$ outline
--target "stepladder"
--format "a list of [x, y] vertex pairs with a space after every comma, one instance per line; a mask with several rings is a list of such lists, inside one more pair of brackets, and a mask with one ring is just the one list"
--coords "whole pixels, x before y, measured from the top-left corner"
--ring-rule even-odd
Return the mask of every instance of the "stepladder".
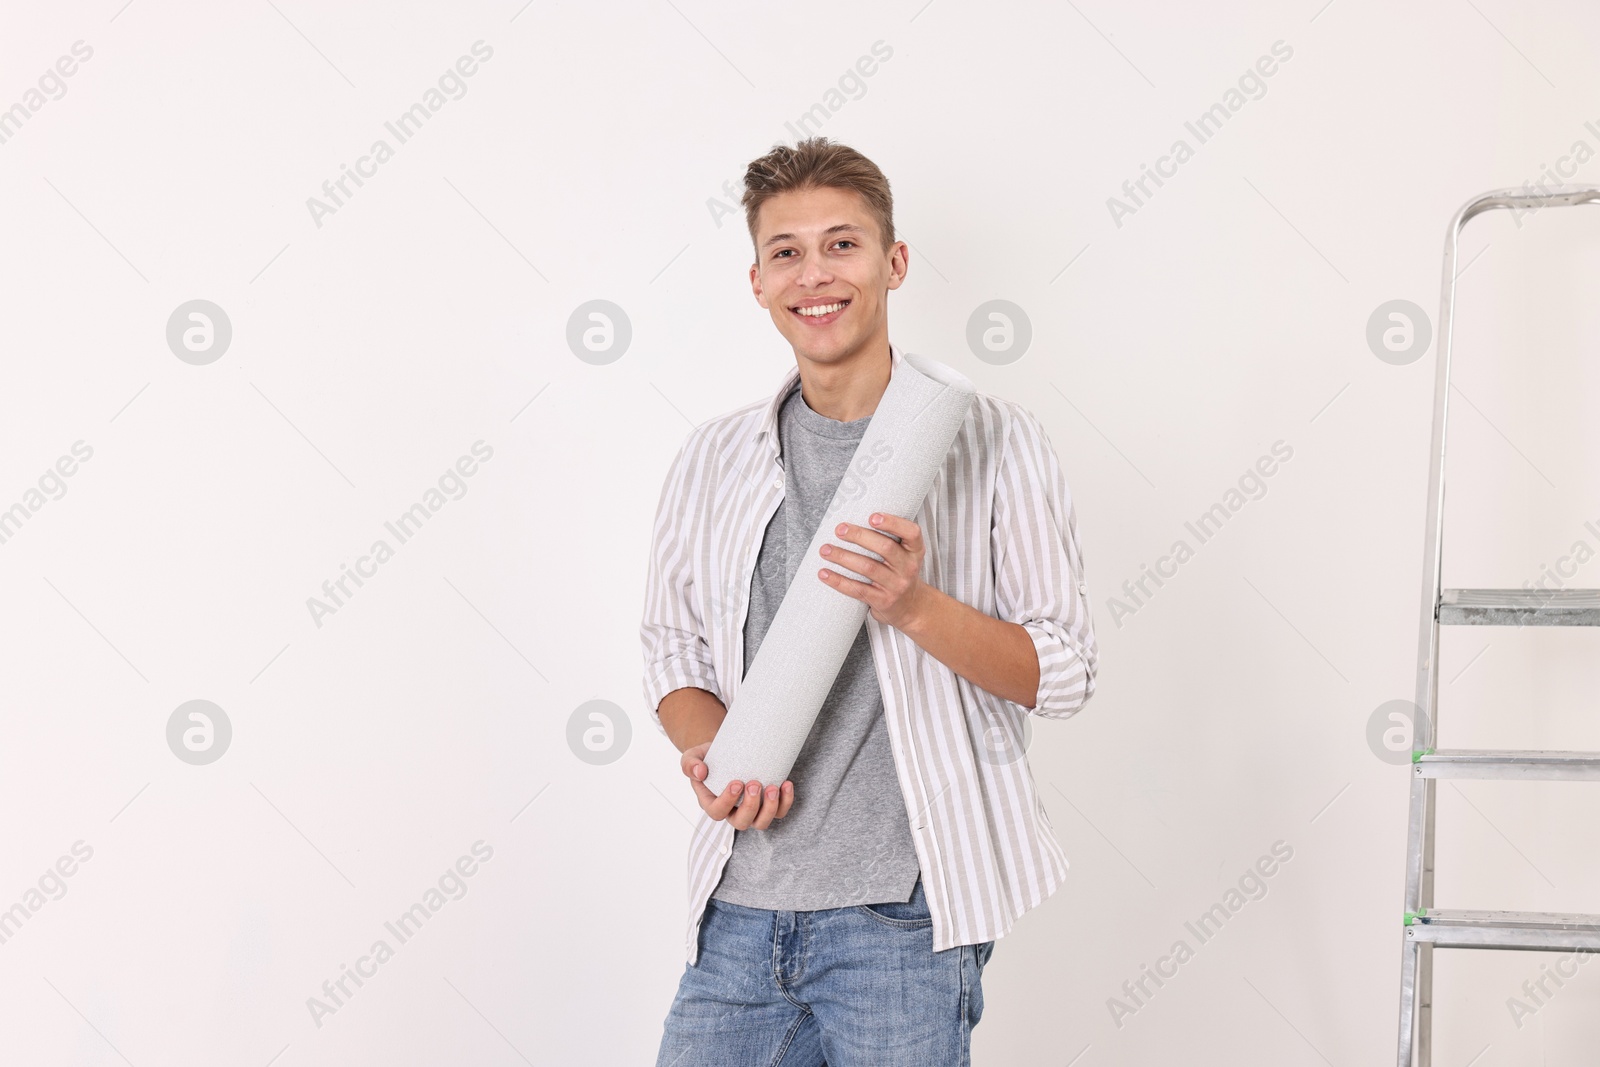
[[1442, 948], [1600, 952], [1600, 914], [1437, 909], [1434, 905], [1436, 783], [1441, 779], [1600, 781], [1600, 752], [1439, 748], [1438, 681], [1441, 626], [1600, 626], [1600, 589], [1443, 589], [1441, 559], [1445, 492], [1445, 453], [1459, 241], [1464, 228], [1475, 217], [1493, 210], [1529, 211], [1600, 203], [1600, 186], [1565, 186], [1493, 190], [1470, 199], [1450, 219], [1444, 248], [1418, 650], [1404, 906], [1401, 924], [1402, 956], [1397, 1067], [1432, 1067], [1433, 952]]

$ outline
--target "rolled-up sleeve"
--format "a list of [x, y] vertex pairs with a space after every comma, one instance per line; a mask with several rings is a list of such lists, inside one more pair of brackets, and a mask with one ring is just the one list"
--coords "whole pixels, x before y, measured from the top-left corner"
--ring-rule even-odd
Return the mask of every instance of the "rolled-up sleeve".
[[1020, 405], [1008, 403], [1011, 413], [996, 483], [991, 536], [998, 618], [1022, 625], [1031, 636], [1039, 660], [1039, 687], [1029, 713], [1047, 718], [1066, 718], [1078, 711], [1094, 692], [1097, 653], [1072, 498], [1057, 456], [1040, 422]]
[[704, 452], [693, 438], [679, 452], [668, 471], [658, 503], [652, 531], [641, 631], [643, 651], [643, 693], [652, 719], [663, 736], [666, 732], [659, 715], [660, 701], [672, 691], [686, 687], [704, 688], [723, 700], [701, 615], [697, 605], [692, 554], [695, 517], [701, 510], [695, 496], [705, 483]]

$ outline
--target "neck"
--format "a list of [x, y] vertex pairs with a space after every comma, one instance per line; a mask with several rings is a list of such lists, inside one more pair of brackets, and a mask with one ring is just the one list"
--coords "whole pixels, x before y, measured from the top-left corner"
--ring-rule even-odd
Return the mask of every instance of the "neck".
[[800, 355], [798, 361], [802, 395], [807, 405], [819, 415], [841, 422], [850, 422], [872, 415], [890, 380], [892, 359], [887, 337], [881, 337], [867, 343], [841, 359], [824, 364]]

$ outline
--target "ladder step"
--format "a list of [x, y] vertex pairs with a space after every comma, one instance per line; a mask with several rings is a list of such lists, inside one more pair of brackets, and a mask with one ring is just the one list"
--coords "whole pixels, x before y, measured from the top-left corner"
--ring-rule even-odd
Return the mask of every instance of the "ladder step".
[[1438, 622], [1449, 625], [1565, 625], [1600, 626], [1600, 590], [1584, 589], [1543, 590], [1511, 589], [1444, 589], [1441, 594], [1438, 609]]
[[1477, 948], [1561, 951], [1579, 949], [1600, 953], [1600, 915], [1502, 911], [1430, 910], [1416, 917], [1407, 928], [1408, 939], [1444, 948]]
[[1414, 764], [1416, 777], [1431, 778], [1600, 781], [1600, 753], [1551, 750], [1438, 750], [1417, 756]]

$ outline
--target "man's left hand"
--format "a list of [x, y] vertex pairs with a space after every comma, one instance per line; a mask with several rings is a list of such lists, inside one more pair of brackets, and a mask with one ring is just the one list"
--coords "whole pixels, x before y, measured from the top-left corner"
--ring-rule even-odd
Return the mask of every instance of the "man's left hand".
[[863, 546], [883, 557], [883, 563], [864, 554], [832, 545], [823, 545], [819, 551], [825, 560], [869, 580], [862, 582], [827, 569], [820, 570], [819, 579], [842, 593], [868, 603], [872, 618], [905, 631], [921, 615], [936, 591], [921, 580], [920, 569], [925, 550], [919, 524], [889, 514], [875, 513], [869, 517], [872, 528], [840, 522], [833, 531], [837, 537]]

